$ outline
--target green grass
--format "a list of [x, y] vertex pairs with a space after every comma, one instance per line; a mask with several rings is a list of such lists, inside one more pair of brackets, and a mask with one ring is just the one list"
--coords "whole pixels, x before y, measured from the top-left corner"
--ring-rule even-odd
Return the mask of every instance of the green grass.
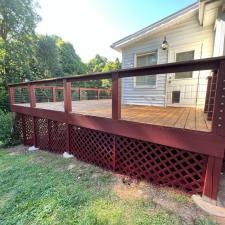
[[[30, 224], [60, 224], [99, 225], [178, 225], [182, 224], [183, 219], [175, 212], [158, 206], [154, 201], [142, 196], [125, 198], [118, 196], [114, 190], [115, 185], [117, 185], [118, 179], [111, 173], [102, 170], [96, 167], [76, 161], [75, 159], [64, 159], [60, 156], [44, 152], [25, 153], [14, 153], [4, 150], [0, 150], [0, 224], [8, 225], [13, 224], [19, 224], [23, 225]], [[196, 221], [196, 225], [215, 225], [212, 221], [206, 218]], [[178, 200], [187, 201], [185, 196], [184, 200], [179, 196]]]

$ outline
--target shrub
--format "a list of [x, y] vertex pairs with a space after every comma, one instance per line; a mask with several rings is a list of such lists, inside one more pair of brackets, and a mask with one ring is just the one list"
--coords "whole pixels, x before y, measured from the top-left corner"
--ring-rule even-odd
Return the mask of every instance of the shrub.
[[14, 114], [9, 112], [5, 112], [1, 110], [0, 111], [0, 140], [1, 144], [5, 145], [6, 146], [19, 144], [19, 137], [17, 129], [16, 130], [15, 116]]

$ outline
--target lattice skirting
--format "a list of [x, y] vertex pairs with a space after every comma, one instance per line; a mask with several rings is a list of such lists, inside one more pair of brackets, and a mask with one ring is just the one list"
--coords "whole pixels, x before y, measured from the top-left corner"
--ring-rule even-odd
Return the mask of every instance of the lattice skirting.
[[62, 153], [68, 151], [73, 154], [77, 159], [94, 164], [103, 168], [110, 170], [139, 179], [146, 180], [159, 185], [173, 187], [184, 190], [190, 194], [197, 193], [202, 193], [203, 188], [208, 156], [162, 145], [153, 143], [115, 135], [67, 124], [42, 118], [35, 118], [34, 120], [28, 115], [17, 114], [17, 122], [22, 140], [25, 145], [35, 145], [41, 149], [57, 153]]

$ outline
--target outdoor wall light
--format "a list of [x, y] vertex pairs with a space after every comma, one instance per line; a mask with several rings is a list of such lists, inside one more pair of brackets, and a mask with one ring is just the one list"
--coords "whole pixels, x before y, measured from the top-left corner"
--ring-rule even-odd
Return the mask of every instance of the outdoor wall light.
[[164, 38], [164, 40], [161, 46], [162, 50], [168, 50], [169, 45], [166, 39], [166, 35]]

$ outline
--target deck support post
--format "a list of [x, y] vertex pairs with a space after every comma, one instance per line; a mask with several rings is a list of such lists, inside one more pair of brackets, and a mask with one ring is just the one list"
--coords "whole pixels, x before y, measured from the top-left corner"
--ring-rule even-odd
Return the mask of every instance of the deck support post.
[[99, 101], [100, 97], [100, 91], [101, 90], [97, 89], [97, 98]]
[[81, 89], [79, 87], [78, 92], [78, 96], [80, 102], [81, 99]]
[[68, 113], [72, 112], [72, 103], [71, 88], [71, 82], [67, 82], [67, 80], [65, 79], [63, 80], [64, 90], [64, 110], [67, 114]]
[[[212, 119], [212, 132], [217, 135], [221, 136], [225, 136], [225, 60], [224, 60], [220, 62], [219, 69], [217, 74], [216, 85], [214, 91], [214, 99], [213, 103], [214, 103]], [[213, 84], [213, 79], [212, 82]]]
[[56, 88], [54, 87], [52, 87], [52, 102], [56, 102]]
[[222, 168], [223, 160], [222, 158], [218, 158], [213, 156], [209, 156], [206, 170], [205, 180], [203, 190], [203, 198], [208, 201], [209, 201], [214, 204], [216, 204], [217, 196], [219, 188], [220, 175]]
[[36, 100], [35, 91], [35, 87], [33, 85], [29, 84], [28, 83], [28, 87], [30, 102], [30, 106], [31, 108], [35, 108], [36, 106]]
[[[36, 106], [36, 101], [35, 90], [35, 86], [34, 86], [30, 84], [28, 86], [30, 101], [30, 106], [31, 108], [35, 108]], [[35, 117], [33, 116], [32, 116], [32, 121], [33, 137], [33, 144], [36, 148], [37, 144], [36, 131], [35, 121]]]
[[11, 107], [11, 106], [15, 104], [14, 91], [14, 87], [10, 86], [9, 89], [9, 95], [10, 105], [10, 109]]
[[112, 73], [112, 119], [116, 120], [120, 120], [121, 118], [121, 89], [119, 77], [119, 75], [116, 71], [116, 73]]
[[[71, 82], [67, 82], [67, 80], [65, 79], [63, 80], [64, 88], [64, 109], [66, 113], [68, 113], [72, 112], [72, 103], [71, 86]], [[70, 150], [70, 126], [71, 125], [67, 124], [66, 131], [66, 151], [69, 152]], [[79, 91], [80, 93], [80, 90]]]

